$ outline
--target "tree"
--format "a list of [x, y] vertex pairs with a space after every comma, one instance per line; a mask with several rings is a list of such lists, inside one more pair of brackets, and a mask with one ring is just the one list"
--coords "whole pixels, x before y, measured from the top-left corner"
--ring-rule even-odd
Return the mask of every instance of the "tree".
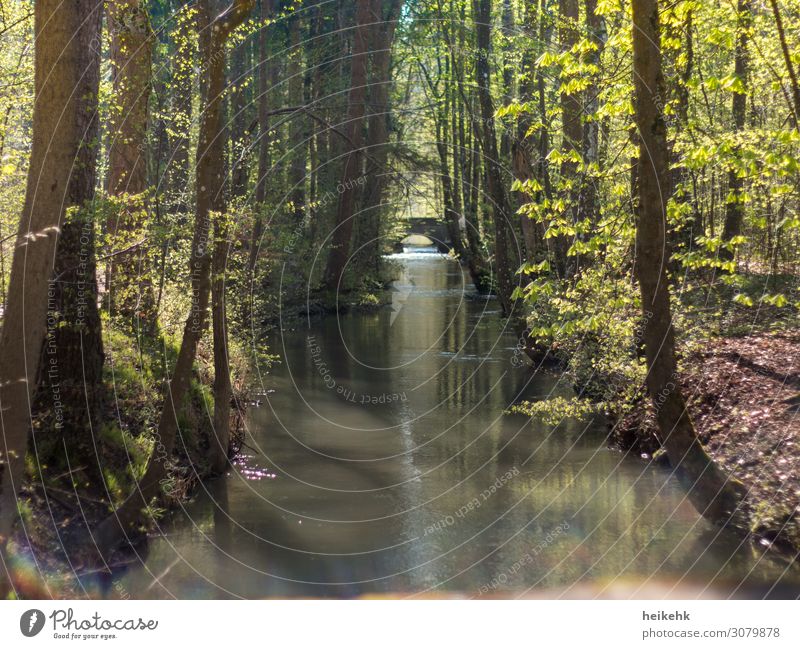
[[107, 226], [112, 247], [119, 251], [131, 249], [114, 257], [108, 264], [107, 271], [109, 282], [109, 311], [118, 313], [128, 322], [142, 321], [151, 332], [155, 324], [155, 298], [152, 285], [146, 241], [147, 219], [147, 145], [148, 111], [151, 83], [151, 62], [154, 39], [145, 0], [111, 0], [108, 4], [108, 19], [112, 40], [111, 55], [114, 74], [114, 98], [110, 120], [110, 138], [107, 187], [109, 194], [120, 198], [120, 206]]
[[392, 64], [392, 50], [397, 22], [403, 0], [372, 0], [371, 14], [374, 25], [371, 31], [369, 78], [369, 114], [367, 118], [367, 131], [366, 150], [368, 154], [366, 173], [367, 180], [363, 206], [361, 253], [376, 271], [380, 258], [380, 220], [383, 200], [385, 195], [389, 154], [390, 91], [392, 86], [391, 68]]
[[[740, 135], [745, 126], [747, 102], [748, 48], [749, 31], [751, 27], [751, 8], [749, 0], [739, 0], [737, 11], [737, 37], [735, 51], [734, 73], [739, 83], [733, 88], [732, 101], [733, 134]], [[737, 168], [736, 159], [728, 173], [728, 194], [722, 240], [730, 245], [720, 248], [720, 257], [727, 260], [732, 260], [734, 256], [734, 246], [729, 243], [741, 233], [744, 214], [744, 199], [743, 190], [744, 184], [741, 170]], [[736, 145], [733, 158], [738, 159], [741, 150]]]
[[477, 41], [476, 60], [476, 77], [482, 127], [481, 145], [486, 172], [487, 194], [491, 202], [495, 232], [495, 270], [497, 282], [497, 292], [504, 316], [513, 318], [515, 305], [514, 292], [514, 273], [509, 256], [510, 243], [509, 236], [511, 210], [501, 171], [495, 126], [494, 107], [491, 92], [491, 77], [489, 61], [489, 55], [491, 47], [491, 0], [473, 0], [474, 21]]
[[636, 213], [636, 272], [640, 290], [643, 315], [643, 341], [647, 365], [647, 389], [656, 409], [657, 421], [669, 459], [695, 507], [702, 515], [719, 524], [726, 524], [735, 516], [743, 495], [741, 485], [725, 474], [706, 453], [697, 437], [679, 384], [675, 348], [675, 339], [667, 277], [666, 215], [669, 183], [669, 156], [665, 123], [659, 98], [664, 96], [658, 5], [658, 0], [633, 0], [633, 63], [636, 109], [635, 118], [639, 142], [638, 201]]
[[357, 0], [353, 44], [350, 67], [350, 78], [347, 114], [343, 129], [344, 133], [345, 145], [348, 149], [345, 155], [340, 184], [341, 189], [338, 199], [336, 218], [323, 284], [329, 290], [339, 290], [343, 274], [348, 260], [355, 216], [356, 199], [359, 185], [357, 181], [360, 174], [363, 155], [365, 102], [369, 37], [369, 27], [371, 23], [370, 0]]
[[24, 205], [17, 233], [0, 344], [0, 402], [3, 443], [0, 454], [3, 464], [0, 493], [0, 596], [4, 596], [10, 584], [5, 551], [17, 513], [17, 494], [22, 485], [35, 379], [34, 373], [37, 366], [47, 330], [46, 313], [59, 231], [69, 196], [71, 171], [79, 154], [81, 135], [79, 124], [84, 121], [75, 87], [80, 87], [82, 49], [91, 46], [75, 36], [89, 31], [80, 29], [84, 22], [93, 23], [92, 4], [87, 2], [65, 3], [60, 0], [38, 0], [34, 7], [35, 55], [35, 94], [33, 118], [33, 136]]
[[[571, 75], [562, 72], [560, 103], [562, 119], [562, 139], [561, 150], [562, 160], [560, 170], [562, 182], [562, 190], [568, 197], [566, 210], [568, 223], [575, 223], [577, 220], [580, 191], [578, 175], [578, 167], [582, 149], [583, 131], [581, 120], [581, 110], [580, 93], [570, 88], [569, 80]], [[579, 12], [578, 0], [559, 0], [559, 39], [562, 56], [572, 57], [579, 38], [578, 26]], [[570, 269], [567, 257], [570, 240], [565, 234], [556, 238], [556, 252], [555, 259], [561, 277], [567, 277], [575, 269]]]
[[75, 117], [80, 142], [71, 170], [66, 200], [67, 208], [59, 234], [53, 276], [48, 297], [48, 331], [39, 369], [40, 383], [35, 407], [37, 411], [50, 411], [49, 425], [58, 433], [37, 441], [37, 454], [41, 464], [55, 466], [67, 471], [76, 484], [81, 466], [97, 485], [101, 473], [95, 438], [102, 395], [102, 376], [104, 357], [101, 321], [97, 301], [95, 216], [94, 205], [98, 147], [98, 104], [103, 6], [102, 0], [81, 0], [80, 14], [86, 17], [75, 36], [80, 44], [78, 61], [79, 81], [74, 93], [78, 96]]
[[[102, 555], [113, 549], [136, 528], [167, 475], [167, 469], [177, 434], [178, 415], [186, 396], [198, 345], [205, 329], [211, 288], [211, 263], [212, 213], [218, 213], [223, 206], [222, 189], [224, 181], [224, 150], [222, 113], [225, 78], [225, 46], [229, 36], [246, 18], [255, 4], [255, 0], [236, 0], [225, 11], [213, 18], [207, 1], [202, 4], [202, 23], [205, 37], [201, 38], [201, 58], [204, 68], [205, 102], [200, 129], [196, 163], [197, 201], [190, 267], [192, 298], [191, 308], [185, 323], [180, 349], [166, 393], [156, 435], [156, 443], [143, 476], [138, 482], [135, 490], [116, 511], [104, 520], [97, 530], [95, 541]], [[221, 438], [224, 431], [215, 429], [218, 438], [212, 441], [212, 454], [227, 453], [226, 440]], [[215, 384], [215, 426], [218, 418], [217, 401], [220, 392]], [[228, 402], [221, 405], [220, 411], [230, 412], [230, 396]], [[223, 357], [227, 368], [227, 347]], [[215, 375], [218, 370], [215, 352]]]

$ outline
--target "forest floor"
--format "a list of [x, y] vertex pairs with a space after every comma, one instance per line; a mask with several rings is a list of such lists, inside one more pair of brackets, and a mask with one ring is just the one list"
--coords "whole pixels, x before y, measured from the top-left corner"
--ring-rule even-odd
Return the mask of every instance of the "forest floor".
[[[135, 488], [135, 476], [142, 476], [150, 454], [163, 398], [165, 375], [163, 351], [171, 357], [177, 356], [178, 346], [174, 339], [137, 341], [121, 333], [110, 331], [106, 337], [106, 361], [104, 369], [104, 400], [94, 441], [99, 462], [91, 457], [71, 471], [51, 471], [46, 475], [35, 469], [41, 462], [29, 462], [31, 478], [22, 491], [20, 507], [21, 520], [11, 540], [12, 570], [23, 597], [31, 598], [102, 596], [99, 586], [105, 572], [93, 564], [93, 543], [91, 532], [108, 516], [113, 504], [117, 507]], [[154, 522], [191, 498], [200, 481], [212, 475], [207, 459], [213, 433], [209, 413], [213, 411], [212, 384], [213, 359], [208, 345], [201, 345], [184, 407], [179, 414], [180, 435], [173, 452], [165, 491], [153, 507]], [[231, 454], [238, 453], [242, 432], [242, 414], [233, 409]], [[235, 378], [247, 375], [246, 360], [238, 347], [232, 347], [231, 366]], [[53, 424], [44, 410], [36, 416], [34, 431], [42, 439], [48, 439]], [[124, 549], [107, 556], [108, 565], [123, 565], [131, 559], [131, 551]], [[96, 484], [83, 473], [94, 461], [102, 471], [102, 485]], [[234, 393], [242, 409], [251, 398], [238, 381], [234, 381]], [[136, 542], [145, 543], [144, 534]]]
[[[794, 554], [800, 551], [800, 330], [779, 333], [757, 333], [743, 336], [710, 338], [695, 346], [684, 358], [680, 380], [694, 424], [706, 449], [723, 468], [748, 488], [746, 507], [750, 511], [751, 530], [765, 545], [774, 544]], [[620, 429], [636, 436], [636, 443], [627, 445], [649, 456], [659, 445], [652, 406], [643, 402], [620, 423]]]

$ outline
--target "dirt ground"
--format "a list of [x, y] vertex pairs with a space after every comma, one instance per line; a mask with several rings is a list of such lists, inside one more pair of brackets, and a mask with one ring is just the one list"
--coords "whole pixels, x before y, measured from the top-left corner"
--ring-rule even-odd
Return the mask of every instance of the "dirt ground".
[[[800, 332], [711, 339], [687, 355], [682, 364], [681, 382], [697, 432], [709, 452], [720, 465], [748, 488], [747, 505], [750, 512], [751, 530], [766, 544], [775, 543], [790, 552], [800, 552]], [[658, 444], [652, 408], [649, 404], [637, 409], [623, 420], [616, 435], [621, 444], [648, 457], [657, 452]]]

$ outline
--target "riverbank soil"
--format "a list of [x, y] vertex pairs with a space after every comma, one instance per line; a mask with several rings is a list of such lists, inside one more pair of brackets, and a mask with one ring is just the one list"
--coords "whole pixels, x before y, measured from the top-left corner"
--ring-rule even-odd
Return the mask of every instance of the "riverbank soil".
[[[765, 544], [774, 544], [792, 553], [800, 553], [800, 331], [757, 334], [741, 337], [722, 337], [706, 340], [684, 357], [680, 380], [690, 412], [701, 440], [715, 460], [730, 474], [747, 486], [746, 506], [750, 513], [752, 531]], [[622, 445], [647, 457], [659, 458], [661, 452], [652, 404], [643, 400], [616, 427], [614, 437]]]

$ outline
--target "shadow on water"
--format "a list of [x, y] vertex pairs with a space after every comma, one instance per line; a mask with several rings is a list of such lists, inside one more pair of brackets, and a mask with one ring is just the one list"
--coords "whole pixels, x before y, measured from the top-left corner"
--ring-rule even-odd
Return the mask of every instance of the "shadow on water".
[[266, 402], [248, 414], [248, 450], [223, 479], [208, 485], [186, 509], [169, 517], [139, 562], [117, 577], [108, 596], [153, 597], [349, 597], [373, 594], [495, 596], [601, 597], [798, 596], [799, 573], [700, 519], [667, 472], [606, 448], [604, 424], [589, 420], [568, 420], [554, 429], [504, 411], [513, 401], [571, 393], [558, 377], [514, 364], [514, 336], [504, 329], [495, 300], [475, 296], [460, 266], [438, 255], [413, 253], [395, 256], [405, 269], [393, 289], [391, 306], [374, 313], [330, 317], [278, 335], [269, 345], [283, 360], [262, 377]]

